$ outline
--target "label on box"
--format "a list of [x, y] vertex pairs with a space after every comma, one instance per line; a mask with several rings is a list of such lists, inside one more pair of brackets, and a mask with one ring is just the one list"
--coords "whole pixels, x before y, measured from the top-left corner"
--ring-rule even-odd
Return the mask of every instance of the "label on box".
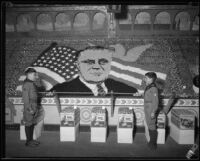
[[165, 115], [163, 114], [159, 114], [157, 118], [157, 128], [165, 128]]
[[133, 116], [132, 115], [128, 115], [124, 114], [126, 115], [120, 115], [119, 118], [118, 122], [119, 128], [133, 128]]
[[68, 127], [75, 126], [77, 124], [80, 118], [78, 111], [78, 109], [74, 109], [73, 107], [68, 107], [64, 109], [63, 109], [60, 114], [61, 126], [70, 126]]
[[189, 129], [187, 130], [192, 129], [194, 129], [194, 122], [193, 118], [185, 116], [182, 118], [180, 118], [181, 125], [180, 123], [181, 126], [179, 127], [182, 129]]
[[171, 120], [172, 123], [179, 128], [183, 130], [189, 130], [194, 129], [194, 116], [192, 115], [177, 115], [176, 113], [172, 113]]
[[91, 126], [94, 127], [105, 127], [106, 125], [105, 115], [99, 114], [97, 114], [93, 113], [92, 116]]

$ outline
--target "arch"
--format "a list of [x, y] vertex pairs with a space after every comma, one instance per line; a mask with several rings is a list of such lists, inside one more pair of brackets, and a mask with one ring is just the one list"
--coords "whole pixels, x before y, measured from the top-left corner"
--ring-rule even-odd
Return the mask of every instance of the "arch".
[[170, 18], [170, 14], [168, 12], [164, 11], [163, 11], [161, 12], [160, 12], [156, 15], [154, 23], [154, 29], [157, 30], [169, 30], [170, 28], [171, 21]]
[[156, 15], [156, 17], [154, 23], [155, 24], [170, 24], [171, 23], [170, 18], [170, 14], [168, 12], [164, 11], [160, 12]]
[[58, 31], [67, 31], [71, 30], [71, 22], [70, 15], [69, 15], [65, 13], [59, 13], [56, 15], [55, 22], [55, 30]]
[[98, 12], [94, 15], [93, 20], [92, 29], [95, 30], [104, 29], [106, 26], [106, 15], [104, 13]]
[[17, 23], [16, 25], [17, 31], [22, 32], [26, 32], [34, 29], [34, 25], [33, 20], [32, 20], [30, 15], [28, 14], [21, 14], [17, 16]]
[[193, 20], [192, 30], [195, 31], [199, 31], [199, 17], [200, 16], [196, 15], [194, 21]]
[[139, 30], [150, 30], [151, 28], [151, 15], [147, 12], [139, 12], [136, 16], [134, 24], [134, 29]]
[[175, 28], [176, 30], [185, 31], [190, 30], [190, 15], [187, 13], [189, 12], [183, 11], [181, 12], [180, 12], [176, 15], [175, 20]]
[[137, 14], [135, 20], [134, 24], [151, 24], [151, 15], [147, 12], [141, 12]]
[[38, 30], [47, 31], [53, 31], [53, 25], [51, 16], [47, 13], [42, 13], [38, 15], [37, 18], [37, 22], [36, 26], [37, 24], [37, 28]]
[[74, 18], [73, 29], [77, 31], [89, 31], [90, 27], [90, 21], [89, 17], [86, 13], [82, 12], [80, 12], [76, 14]]

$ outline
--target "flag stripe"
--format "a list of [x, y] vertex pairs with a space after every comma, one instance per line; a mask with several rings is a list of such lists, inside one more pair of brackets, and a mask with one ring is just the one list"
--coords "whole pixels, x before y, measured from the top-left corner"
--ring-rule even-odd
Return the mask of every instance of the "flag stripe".
[[[133, 67], [121, 64], [119, 62], [113, 61], [111, 62], [111, 66], [113, 66], [117, 67], [123, 70], [127, 70], [133, 72], [133, 71], [140, 74], [145, 75], [145, 73], [150, 72], [146, 70], [144, 70], [140, 68]], [[165, 80], [166, 78], [166, 74], [160, 73], [161, 72], [156, 72], [157, 76], [158, 77]], [[111, 68], [112, 71], [112, 67]]]
[[59, 83], [65, 82], [66, 80], [58, 74], [44, 67], [33, 67], [37, 70], [35, 71], [38, 71], [43, 74], [47, 75], [49, 77], [53, 78]]
[[143, 79], [144, 75], [137, 73], [136, 73], [133, 71], [123, 70], [120, 68], [118, 68], [114, 66], [112, 66], [111, 70], [117, 72], [118, 73], [122, 73], [130, 76], [141, 80]]
[[115, 80], [126, 84], [139, 90], [142, 90], [142, 86], [141, 88], [139, 84], [136, 84], [132, 82], [129, 80], [124, 79], [119, 77], [113, 76], [115, 75], [110, 75], [109, 78], [111, 78]]
[[114, 72], [116, 71], [110, 71], [110, 73], [109, 74], [121, 80], [124, 80], [130, 82], [131, 84], [135, 84], [139, 86], [141, 85], [142, 81], [141, 79], [135, 78], [131, 76], [125, 74]]

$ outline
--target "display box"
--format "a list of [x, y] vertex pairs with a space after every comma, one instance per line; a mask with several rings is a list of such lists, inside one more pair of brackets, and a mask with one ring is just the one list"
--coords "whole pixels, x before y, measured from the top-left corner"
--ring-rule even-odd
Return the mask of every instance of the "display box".
[[173, 109], [171, 112], [171, 123], [178, 127], [179, 129], [184, 130], [194, 130], [194, 126], [195, 118], [194, 114], [190, 111], [185, 109]]
[[106, 109], [103, 107], [95, 107], [92, 109], [91, 126], [91, 142], [106, 142], [107, 134], [107, 126], [106, 113]]
[[118, 110], [118, 116], [117, 133], [117, 142], [120, 143], [132, 143], [133, 141], [133, 129], [134, 125], [133, 120], [133, 112], [132, 108], [124, 107], [120, 107]]
[[166, 127], [166, 115], [162, 112], [160, 112], [157, 118], [157, 128], [160, 129], [165, 129]]
[[78, 135], [79, 129], [80, 114], [79, 111], [76, 107], [70, 106], [63, 109], [60, 114], [60, 141], [75, 141]]
[[157, 133], [158, 131], [157, 140], [157, 144], [165, 144], [166, 132], [166, 115], [162, 112], [160, 112], [157, 118]]
[[170, 131], [170, 135], [177, 143], [182, 144], [194, 144], [195, 130], [194, 132], [195, 122], [195, 117], [193, 113], [187, 110], [183, 109], [175, 109], [171, 111], [171, 120]]
[[76, 141], [77, 136], [78, 138], [79, 128], [79, 124], [76, 124], [76, 126], [70, 126], [72, 127], [68, 126], [60, 126], [60, 140], [61, 142], [68, 141]]
[[157, 139], [157, 144], [165, 144], [166, 132], [166, 130], [161, 128], [158, 128], [157, 131], [158, 132]]
[[[26, 140], [25, 128], [25, 124], [23, 120], [21, 120], [20, 129], [20, 140]], [[36, 132], [34, 127], [33, 138], [34, 140], [38, 139], [36, 137]]]
[[174, 140], [179, 144], [194, 144], [194, 139], [195, 135], [194, 130], [182, 130], [178, 128], [178, 127], [173, 124], [171, 124], [170, 129], [170, 135], [173, 139]]

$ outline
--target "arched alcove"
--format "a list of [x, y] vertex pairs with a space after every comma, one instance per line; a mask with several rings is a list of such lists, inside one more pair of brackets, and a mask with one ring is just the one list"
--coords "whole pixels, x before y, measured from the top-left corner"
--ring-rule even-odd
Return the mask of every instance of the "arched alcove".
[[41, 13], [43, 14], [39, 14], [37, 17], [37, 29], [43, 31], [53, 31], [53, 26], [52, 19], [50, 15], [45, 13]]
[[184, 12], [180, 12], [176, 15], [175, 20], [175, 29], [178, 30], [182, 31], [186, 31], [190, 30], [190, 14], [189, 16], [188, 12], [182, 11]]
[[154, 23], [154, 29], [157, 30], [169, 30], [170, 28], [171, 21], [170, 20], [170, 14], [167, 12], [163, 11], [163, 12], [158, 13], [156, 16]]
[[82, 31], [86, 32], [84, 31], [89, 31], [90, 29], [90, 20], [87, 14], [82, 12], [78, 13], [77, 13], [74, 18], [74, 22], [73, 27], [74, 30], [82, 32]]
[[55, 30], [58, 31], [67, 31], [71, 30], [71, 23], [70, 16], [68, 14], [64, 13], [58, 13], [56, 17], [55, 24]]
[[147, 12], [141, 12], [137, 14], [135, 20], [134, 25], [134, 29], [137, 30], [150, 30], [151, 26], [151, 15]]
[[106, 15], [102, 13], [99, 12], [95, 14], [93, 18], [93, 22], [92, 27], [93, 30], [100, 30], [105, 28], [106, 26]]
[[21, 14], [17, 16], [17, 23], [16, 25], [17, 31], [22, 32], [27, 32], [31, 30], [34, 30], [34, 25], [33, 20], [32, 20], [30, 15], [28, 14]]

